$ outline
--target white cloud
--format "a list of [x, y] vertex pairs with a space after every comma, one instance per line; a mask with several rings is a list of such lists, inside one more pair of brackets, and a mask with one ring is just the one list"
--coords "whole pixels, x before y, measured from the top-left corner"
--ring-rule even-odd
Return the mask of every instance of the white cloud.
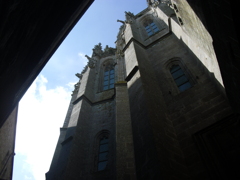
[[66, 87], [70, 87], [68, 88], [74, 90], [74, 85], [78, 82], [70, 82], [66, 84], [68, 86]]
[[86, 58], [84, 53], [79, 52], [78, 55], [80, 59], [83, 64], [83, 65], [87, 65], [88, 60], [86, 59], [88, 58]]
[[23, 154], [27, 156], [26, 160], [22, 166], [26, 163], [31, 166], [33, 177], [34, 175], [35, 180], [40, 180], [45, 179], [45, 174], [49, 169], [49, 168], [58, 138], [59, 134], [59, 129], [63, 124], [69, 103], [71, 95], [71, 91], [67, 88], [59, 86], [54, 89], [46, 89], [47, 79], [41, 74], [33, 83], [26, 93], [22, 99], [19, 104], [19, 110], [17, 127], [16, 146], [15, 150], [16, 152], [16, 156], [19, 154]]
[[25, 180], [32, 180], [32, 178], [26, 175], [24, 177]]

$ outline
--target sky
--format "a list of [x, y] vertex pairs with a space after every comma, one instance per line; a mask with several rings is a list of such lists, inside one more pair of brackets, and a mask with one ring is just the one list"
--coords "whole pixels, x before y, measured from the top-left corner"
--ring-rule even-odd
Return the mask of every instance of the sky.
[[129, 11], [136, 14], [147, 7], [146, 0], [96, 0], [93, 3], [62, 43], [27, 91], [19, 103], [15, 151], [16, 155], [14, 161], [13, 180], [45, 180], [45, 172], [48, 172], [60, 132], [60, 127], [62, 127], [74, 86], [78, 79], [74, 74], [80, 73], [87, 62], [85, 55], [91, 56], [93, 47], [100, 42], [103, 48], [107, 45], [111, 47], [115, 47], [116, 36], [121, 25], [117, 20], [125, 20], [125, 11]]

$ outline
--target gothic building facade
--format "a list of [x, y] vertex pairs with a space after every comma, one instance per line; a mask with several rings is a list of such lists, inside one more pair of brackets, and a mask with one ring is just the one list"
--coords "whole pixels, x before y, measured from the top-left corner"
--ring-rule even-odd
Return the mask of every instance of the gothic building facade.
[[147, 8], [135, 15], [130, 12], [125, 12], [126, 20], [118, 20], [122, 25], [117, 36], [116, 48], [107, 47], [103, 50], [101, 44], [95, 46], [91, 57], [86, 56], [89, 60], [88, 64], [81, 73], [76, 74], [79, 80], [75, 87], [66, 117], [63, 126], [60, 130], [60, 135], [49, 171], [46, 175], [46, 180], [109, 179], [137, 179], [141, 180], [152, 179], [226, 179], [239, 177], [238, 170], [239, 166], [235, 166], [239, 157], [239, 146], [237, 142], [240, 134], [230, 124], [234, 124], [233, 111], [229, 104], [226, 94], [217, 60], [212, 43], [212, 37], [192, 10], [187, 11], [195, 26], [185, 26], [186, 21], [182, 18], [177, 1], [159, 1], [149, 0]]

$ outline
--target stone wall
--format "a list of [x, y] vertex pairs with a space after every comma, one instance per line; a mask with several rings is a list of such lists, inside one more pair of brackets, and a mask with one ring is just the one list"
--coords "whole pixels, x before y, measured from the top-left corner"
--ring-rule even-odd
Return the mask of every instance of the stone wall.
[[15, 152], [15, 145], [16, 127], [17, 119], [18, 105], [12, 112], [7, 119], [0, 129], [0, 179], [12, 179], [13, 167], [14, 158]]
[[[125, 50], [125, 55], [126, 69], [133, 70], [133, 64], [138, 66], [139, 71], [129, 78], [128, 86], [129, 90], [130, 105], [134, 139], [137, 173], [139, 179], [154, 178], [162, 176], [168, 179], [210, 179], [208, 172], [201, 159], [195, 142], [192, 136], [199, 131], [230, 115], [232, 111], [225, 94], [224, 88], [222, 84], [219, 68], [211, 44], [211, 39], [205, 28], [202, 30], [208, 46], [198, 46], [199, 42], [195, 38], [191, 38], [192, 34], [188, 35], [188, 31], [182, 30], [181, 25], [177, 23], [174, 19], [169, 18], [159, 9], [158, 16], [152, 16], [156, 21], [162, 21], [171, 28], [165, 28], [169, 31], [165, 33], [159, 32], [155, 35], [147, 39], [137, 39], [139, 36], [128, 37], [129, 41], [128, 46]], [[171, 63], [176, 63], [180, 64], [192, 85], [192, 87], [182, 92], [180, 92], [173, 79], [170, 72]], [[126, 27], [126, 31], [130, 31], [128, 28], [136, 26], [141, 27], [141, 20], [137, 21]], [[131, 55], [132, 51], [136, 58], [132, 59], [128, 59]], [[161, 8], [169, 8], [171, 7], [161, 5]], [[138, 62], [131, 63], [127, 63], [135, 60]], [[157, 172], [156, 167], [161, 167]], [[153, 10], [148, 13], [155, 13]], [[158, 157], [159, 162], [154, 158]], [[127, 75], [132, 73], [127, 71]], [[148, 156], [150, 151], [152, 156]], [[140, 18], [144, 18], [143, 14]], [[151, 167], [148, 163], [151, 162]], [[171, 12], [166, 10], [164, 12]]]
[[[183, 1], [171, 0], [176, 6], [179, 10], [178, 14], [182, 19], [184, 23], [182, 27], [187, 33], [191, 38], [197, 38], [199, 46], [203, 45], [210, 50], [213, 48], [218, 62], [221, 70], [221, 74], [226, 91], [227, 95], [235, 113], [240, 113], [240, 106], [239, 102], [240, 96], [238, 92], [240, 91], [238, 84], [239, 84], [239, 72], [240, 66], [239, 62], [240, 58], [239, 36], [236, 29], [239, 22], [237, 18], [237, 7], [233, 1], [215, 0], [207, 1], [209, 0], [191, 0]], [[211, 38], [205, 38], [206, 33], [202, 33], [203, 28], [207, 30], [211, 37], [212, 43], [205, 43]], [[214, 47], [210, 47], [211, 44]]]
[[[226, 69], [222, 60], [225, 56], [217, 57], [225, 51], [220, 52], [220, 46], [213, 43], [224, 41], [208, 32], [209, 22], [202, 10], [206, 1], [191, 1], [190, 5], [195, 4], [194, 9], [198, 11], [197, 15], [186, 1], [178, 1], [172, 0], [173, 4], [163, 3], [152, 5], [135, 16], [131, 13], [126, 12], [126, 20], [121, 28], [116, 41], [117, 48], [116, 55], [102, 56], [101, 44], [95, 46], [92, 58], [88, 57], [91, 66], [85, 68], [73, 94], [73, 98], [60, 137], [55, 154], [58, 159], [58, 179], [120, 179], [138, 180], [153, 179], [211, 179], [223, 177], [231, 177], [227, 174], [238, 174], [235, 166], [226, 167], [225, 163], [232, 165], [236, 161], [231, 155], [238, 158], [239, 122], [239, 116], [232, 115], [233, 111], [237, 112], [238, 103], [228, 93], [232, 91], [237, 92], [235, 88], [229, 86], [234, 85], [235, 79], [231, 80], [228, 86], [225, 78], [236, 77], [236, 74], [223, 77]], [[107, 168], [103, 171], [97, 171], [99, 139], [102, 133], [109, 137], [109, 152]], [[170, 71], [173, 65], [178, 65], [183, 71], [191, 87], [181, 91], [177, 85]], [[104, 68], [110, 64], [115, 70], [115, 88], [102, 91]], [[153, 23], [158, 27], [158, 31], [149, 36], [146, 30], [146, 23]], [[234, 49], [232, 56], [236, 59], [238, 55], [236, 43], [231, 41], [229, 52]], [[226, 94], [227, 94], [234, 108], [230, 107]], [[229, 88], [226, 93], [224, 85]], [[232, 137], [230, 132], [234, 132]], [[110, 49], [115, 52], [114, 48]]]
[[[112, 57], [99, 58], [95, 68], [86, 67], [80, 76], [80, 80], [75, 87], [69, 108], [59, 139], [50, 170], [47, 174], [48, 179], [77, 179], [115, 179], [116, 171], [116, 153], [115, 149], [116, 145], [115, 141], [116, 137], [115, 122], [116, 124], [115, 105], [115, 92], [113, 88], [106, 91], [102, 91], [102, 80], [104, 64], [106, 60], [112, 59]], [[98, 171], [97, 165], [98, 167], [99, 136], [103, 133], [108, 134], [109, 142], [109, 151], [107, 168], [103, 171]]]

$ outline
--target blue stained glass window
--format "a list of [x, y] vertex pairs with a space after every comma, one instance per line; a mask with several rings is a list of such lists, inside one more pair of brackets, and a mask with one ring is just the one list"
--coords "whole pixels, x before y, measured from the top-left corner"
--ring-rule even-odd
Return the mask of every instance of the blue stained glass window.
[[184, 73], [182, 69], [180, 69], [172, 73], [172, 75], [174, 79], [181, 77], [183, 74], [184, 76]]
[[101, 144], [99, 150], [101, 152], [108, 151], [108, 144]]
[[183, 84], [188, 82], [188, 80], [186, 76], [184, 75], [176, 79], [175, 80], [176, 84], [179, 86]]
[[111, 74], [110, 77], [110, 79], [114, 79], [114, 74]]
[[103, 144], [108, 143], [108, 138], [103, 138], [100, 140], [100, 144]]
[[179, 88], [180, 92], [185, 91], [185, 90], [190, 88], [191, 86], [192, 88], [192, 84], [189, 81], [188, 77], [186, 76], [184, 72], [179, 65], [173, 65], [170, 70], [170, 71], [175, 82], [178, 87], [178, 90]]
[[108, 88], [108, 86], [104, 86], [103, 90], [107, 90]]
[[108, 86], [108, 81], [104, 81], [104, 86]]
[[182, 92], [186, 90], [187, 89], [191, 88], [193, 86], [188, 82], [185, 83], [179, 86], [180, 93], [181, 92]]
[[154, 22], [150, 23], [149, 25], [145, 26], [145, 29], [148, 35], [149, 36], [150, 36], [158, 32], [159, 30], [159, 29]]
[[106, 169], [108, 161], [108, 144], [109, 142], [107, 137], [104, 137], [100, 140], [99, 145], [98, 161], [98, 171], [101, 171]]
[[170, 71], [172, 72], [174, 72], [179, 69], [180, 69], [180, 66], [176, 65], [172, 66], [172, 67]]
[[108, 70], [104, 72], [104, 79], [103, 86], [103, 90], [106, 90], [114, 88], [115, 79], [114, 78], [114, 69], [110, 69], [112, 70]]
[[103, 162], [99, 162], [98, 165], [98, 171], [101, 171], [105, 169], [107, 165], [107, 161], [101, 161]]
[[107, 160], [108, 152], [102, 152], [104, 153], [99, 153], [99, 161], [106, 161]]
[[114, 83], [114, 79], [110, 79], [110, 84], [113, 84]]

